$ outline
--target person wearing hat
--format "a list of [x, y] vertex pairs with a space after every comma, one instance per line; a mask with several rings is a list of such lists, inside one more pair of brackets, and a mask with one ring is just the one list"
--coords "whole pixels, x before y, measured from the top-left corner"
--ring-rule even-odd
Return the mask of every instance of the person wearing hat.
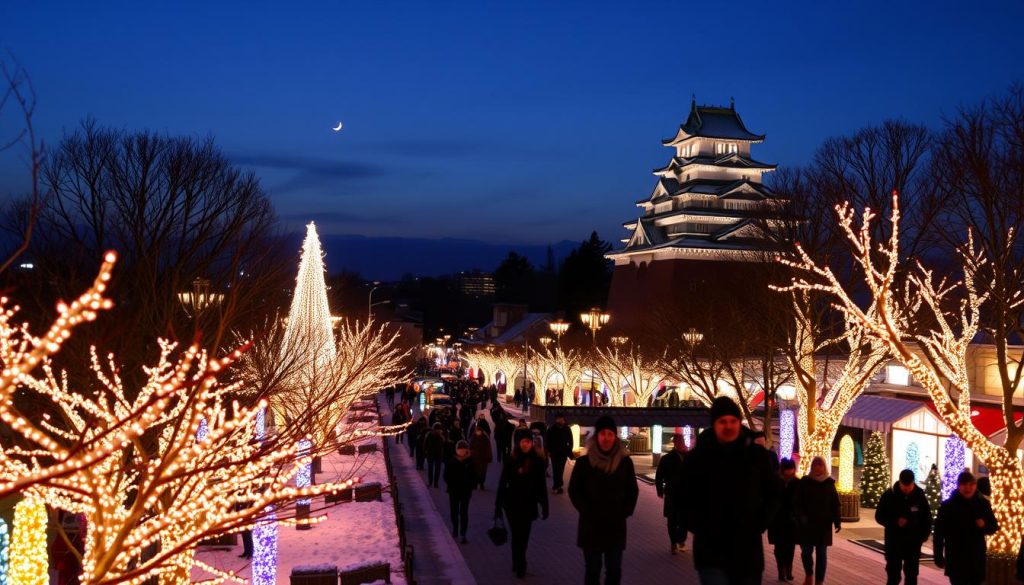
[[534, 451], [532, 434], [528, 431], [519, 435], [512, 454], [505, 459], [497, 490], [495, 504], [495, 518], [499, 518], [504, 510], [510, 535], [513, 564], [512, 569], [518, 578], [524, 578], [527, 570], [526, 552], [533, 521], [538, 517], [538, 505], [541, 509], [541, 519], [546, 520], [549, 515], [549, 510], [544, 463]]
[[577, 460], [571, 474], [568, 489], [570, 499], [579, 514], [577, 545], [583, 549], [585, 566], [584, 585], [599, 585], [602, 563], [605, 567], [606, 585], [620, 585], [622, 576], [622, 557], [627, 538], [627, 518], [633, 514], [638, 498], [639, 490], [633, 464], [617, 433], [614, 420], [608, 416], [602, 416], [595, 423], [594, 434], [587, 440], [587, 455]]
[[559, 494], [563, 493], [564, 473], [567, 460], [572, 458], [573, 443], [572, 432], [566, 424], [564, 414], [560, 412], [555, 415], [555, 423], [547, 430], [546, 445], [552, 468], [552, 488], [554, 493]]
[[792, 570], [796, 544], [796, 525], [793, 506], [796, 489], [798, 482], [796, 478], [796, 464], [792, 459], [784, 458], [779, 463], [779, 474], [782, 485], [782, 489], [779, 507], [767, 530], [769, 544], [773, 544], [779, 582], [790, 582], [794, 580]]
[[932, 520], [930, 506], [924, 491], [915, 484], [915, 476], [913, 470], [905, 469], [900, 473], [898, 481], [882, 495], [875, 513], [876, 522], [884, 527], [884, 546], [886, 562], [887, 585], [898, 585], [903, 575], [906, 585], [916, 585], [922, 545], [926, 542], [931, 533]]
[[952, 585], [966, 584], [975, 585], [983, 583], [986, 577], [986, 537], [998, 531], [998, 525], [989, 502], [978, 493], [976, 479], [969, 471], [963, 471], [958, 478], [956, 492], [940, 506], [935, 522], [933, 544], [936, 566], [944, 570]]
[[779, 505], [780, 489], [778, 479], [773, 473], [769, 453], [753, 441], [752, 433], [741, 424], [742, 414], [737, 403], [725, 396], [714, 399], [710, 409], [711, 427], [698, 434], [695, 447], [684, 460], [683, 472], [686, 479], [683, 492], [684, 524], [693, 535], [693, 561], [703, 585], [717, 584], [742, 585], [760, 582], [764, 567], [762, 536]]
[[468, 524], [469, 502], [474, 488], [478, 482], [469, 444], [464, 440], [459, 440], [455, 446], [453, 455], [445, 462], [444, 479], [449, 497], [450, 516], [452, 527], [452, 536], [457, 539], [461, 536], [461, 543], [467, 543], [466, 535]]
[[658, 497], [664, 499], [663, 514], [667, 521], [667, 527], [670, 540], [670, 551], [673, 555], [686, 550], [686, 542], [687, 532], [682, 520], [682, 497], [684, 478], [683, 473], [683, 463], [686, 453], [686, 447], [681, 433], [675, 433], [672, 438], [673, 449], [661, 457], [655, 474], [655, 486]]

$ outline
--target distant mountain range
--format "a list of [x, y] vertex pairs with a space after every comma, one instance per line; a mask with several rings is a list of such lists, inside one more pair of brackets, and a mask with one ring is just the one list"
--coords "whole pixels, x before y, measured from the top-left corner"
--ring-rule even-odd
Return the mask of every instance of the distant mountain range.
[[[492, 273], [511, 250], [526, 256], [538, 270], [547, 262], [547, 245], [495, 244], [476, 240], [448, 238], [438, 239], [387, 237], [370, 237], [354, 235], [337, 236], [322, 236], [328, 273], [334, 274], [346, 270], [356, 272], [366, 279], [388, 281], [397, 280], [407, 273], [417, 276], [437, 276], [475, 269]], [[551, 244], [556, 263], [560, 263], [580, 242], [564, 240]], [[297, 235], [296, 240], [301, 248], [301, 238]]]

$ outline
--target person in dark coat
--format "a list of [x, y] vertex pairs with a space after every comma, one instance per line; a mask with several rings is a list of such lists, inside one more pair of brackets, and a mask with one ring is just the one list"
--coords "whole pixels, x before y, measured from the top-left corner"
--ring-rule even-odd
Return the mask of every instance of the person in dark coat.
[[835, 483], [823, 458], [815, 457], [812, 462], [810, 473], [799, 480], [793, 502], [794, 513], [797, 520], [797, 535], [801, 550], [801, 557], [805, 575], [805, 585], [811, 585], [813, 576], [813, 583], [820, 585], [824, 581], [827, 565], [827, 548], [832, 545], [833, 526], [837, 534], [841, 529], [839, 498]]
[[477, 426], [474, 431], [469, 445], [475, 473], [476, 480], [473, 487], [478, 487], [482, 490], [485, 489], [485, 485], [487, 470], [490, 463], [493, 459], [492, 450], [490, 439], [482, 427]]
[[638, 498], [639, 490], [633, 464], [616, 432], [614, 420], [608, 416], [602, 416], [595, 423], [595, 434], [587, 441], [587, 455], [578, 459], [571, 474], [568, 489], [571, 502], [579, 513], [577, 545], [583, 549], [585, 565], [584, 585], [599, 585], [602, 561], [605, 567], [606, 585], [620, 585], [622, 575], [622, 557], [627, 538], [627, 518], [633, 514]]
[[782, 485], [782, 489], [779, 507], [767, 530], [769, 544], [774, 544], [774, 552], [779, 580], [790, 582], [794, 580], [792, 571], [797, 537], [793, 505], [798, 481], [796, 477], [796, 465], [791, 459], [785, 458], [780, 461], [780, 477]]
[[510, 455], [512, 440], [511, 441], [513, 426], [509, 422], [507, 417], [502, 409], [498, 409], [502, 411], [496, 416], [492, 414], [492, 418], [494, 421], [494, 437], [496, 449], [496, 458], [500, 463]]
[[573, 442], [571, 430], [565, 423], [565, 416], [561, 413], [556, 413], [555, 423], [547, 430], [546, 443], [546, 448], [552, 464], [552, 488], [554, 493], [559, 494], [563, 493], [564, 471], [567, 460], [573, 458]]
[[663, 455], [660, 460], [655, 474], [655, 486], [658, 497], [664, 499], [663, 514], [667, 521], [667, 527], [670, 540], [670, 551], [674, 556], [678, 552], [686, 550], [687, 530], [683, 523], [683, 506], [682, 502], [684, 478], [683, 473], [683, 463], [686, 453], [685, 444], [682, 434], [673, 434], [673, 450]]
[[[392, 426], [398, 426], [406, 423], [405, 413], [403, 409], [399, 408], [393, 411], [392, 418]], [[395, 439], [396, 444], [401, 444], [403, 440], [404, 431], [396, 434]]]
[[452, 525], [452, 534], [454, 538], [458, 539], [461, 533], [461, 540], [463, 544], [467, 543], [466, 535], [468, 524], [469, 502], [476, 483], [476, 475], [469, 446], [463, 439], [456, 444], [453, 456], [447, 460], [444, 473], [444, 479], [449, 497], [450, 511], [450, 518]]
[[549, 507], [543, 463], [533, 450], [532, 434], [527, 432], [521, 436], [514, 452], [505, 460], [498, 486], [495, 503], [495, 518], [500, 517], [503, 510], [510, 530], [513, 564], [512, 570], [518, 578], [524, 578], [527, 569], [526, 552], [533, 521], [537, 518], [538, 505], [541, 509], [541, 518], [545, 520], [549, 517]]
[[684, 524], [693, 534], [694, 565], [703, 584], [745, 585], [760, 582], [764, 566], [762, 536], [777, 508], [780, 490], [767, 451], [753, 442], [750, 431], [741, 425], [741, 413], [737, 404], [727, 397], [717, 397], [711, 405], [711, 427], [698, 435], [695, 447], [684, 460], [683, 473], [689, 480], [684, 483]]
[[429, 487], [438, 487], [438, 483], [440, 478], [442, 465], [445, 457], [445, 444], [446, 440], [441, 423], [434, 423], [432, 430], [426, 436], [424, 440], [423, 450], [427, 461], [427, 478]]
[[932, 519], [930, 506], [923, 490], [916, 484], [913, 470], [905, 469], [900, 474], [898, 481], [882, 495], [875, 513], [875, 521], [885, 528], [884, 539], [887, 580], [887, 585], [899, 585], [902, 574], [905, 578], [905, 585], [916, 585], [919, 572], [921, 548], [931, 534]]
[[952, 585], [977, 585], [985, 582], [987, 547], [985, 537], [998, 531], [998, 525], [989, 502], [978, 493], [976, 480], [970, 472], [964, 471], [958, 478], [957, 491], [940, 506], [935, 522], [933, 541], [936, 566], [944, 570]]

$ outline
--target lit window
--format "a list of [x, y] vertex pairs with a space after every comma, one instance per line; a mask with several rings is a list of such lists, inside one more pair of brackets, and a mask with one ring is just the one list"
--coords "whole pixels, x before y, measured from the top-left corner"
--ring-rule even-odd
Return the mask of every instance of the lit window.
[[910, 378], [909, 371], [903, 365], [890, 365], [886, 367], [886, 383], [894, 385], [909, 386], [910, 384]]

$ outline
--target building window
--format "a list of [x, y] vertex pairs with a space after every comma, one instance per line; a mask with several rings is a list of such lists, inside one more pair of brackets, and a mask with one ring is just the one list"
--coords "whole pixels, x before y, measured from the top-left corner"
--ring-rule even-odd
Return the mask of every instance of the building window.
[[888, 365], [886, 368], [886, 383], [893, 385], [910, 386], [910, 374], [906, 367], [899, 365]]
[[720, 155], [725, 154], [738, 153], [738, 143], [722, 143], [718, 142], [720, 143], [716, 143], [716, 154]]

